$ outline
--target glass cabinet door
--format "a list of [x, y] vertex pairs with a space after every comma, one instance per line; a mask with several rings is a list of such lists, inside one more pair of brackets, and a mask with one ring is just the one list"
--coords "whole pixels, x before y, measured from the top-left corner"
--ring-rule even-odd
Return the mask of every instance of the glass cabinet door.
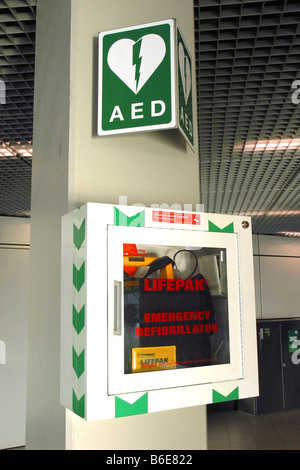
[[215, 381], [230, 380], [242, 378], [242, 363], [239, 278], [238, 271], [238, 239], [236, 234], [211, 233], [194, 230], [186, 230], [109, 226], [108, 231], [108, 393], [115, 394], [199, 384]]

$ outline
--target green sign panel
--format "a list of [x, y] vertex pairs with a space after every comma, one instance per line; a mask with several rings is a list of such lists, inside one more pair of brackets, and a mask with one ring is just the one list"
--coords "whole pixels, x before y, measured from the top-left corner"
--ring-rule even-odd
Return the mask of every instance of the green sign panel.
[[98, 135], [102, 136], [121, 133], [178, 128], [182, 131], [189, 144], [193, 147], [194, 142], [193, 121], [192, 78], [192, 60], [181, 34], [176, 26], [175, 20], [166, 20], [133, 27], [104, 32], [99, 34], [99, 92], [98, 115]]
[[296, 330], [288, 330], [288, 334], [289, 352], [292, 353], [298, 349], [299, 348], [298, 343], [298, 331]]
[[174, 22], [170, 20], [162, 22], [152, 23], [129, 28], [100, 33], [99, 38], [99, 109], [98, 134], [102, 135], [160, 129], [176, 127], [175, 97], [175, 75], [172, 66], [174, 59]]
[[181, 130], [192, 147], [194, 146], [194, 133], [193, 116], [192, 71], [192, 59], [181, 34], [179, 28], [177, 28], [177, 46], [178, 68], [178, 82], [179, 104], [179, 125]]

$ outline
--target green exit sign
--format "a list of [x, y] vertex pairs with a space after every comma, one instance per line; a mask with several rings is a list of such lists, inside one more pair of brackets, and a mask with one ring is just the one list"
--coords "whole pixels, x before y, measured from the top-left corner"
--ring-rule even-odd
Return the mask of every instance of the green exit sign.
[[98, 115], [98, 135], [102, 136], [122, 133], [148, 131], [179, 128], [192, 148], [194, 144], [194, 133], [192, 87], [192, 60], [175, 20], [166, 20], [147, 24], [99, 33], [99, 92]]

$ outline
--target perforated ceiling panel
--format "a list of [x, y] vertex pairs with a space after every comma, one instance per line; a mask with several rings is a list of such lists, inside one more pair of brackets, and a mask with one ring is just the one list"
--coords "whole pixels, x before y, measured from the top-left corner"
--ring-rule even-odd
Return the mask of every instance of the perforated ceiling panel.
[[34, 73], [35, 53], [35, 8], [36, 0], [0, 0], [0, 215], [15, 216], [26, 216], [30, 215], [31, 169], [33, 120]]
[[[199, 161], [201, 200], [206, 211], [252, 215], [255, 233], [300, 233], [300, 197], [299, 192], [300, 174], [300, 104], [292, 100], [300, 86], [300, 2], [296, 0], [194, 0], [195, 24], [196, 72], [197, 78], [199, 133]], [[30, 216], [30, 202], [33, 107], [35, 50], [35, 30], [36, 0], [0, 0], [0, 215]], [[3, 83], [6, 91], [6, 102], [3, 104]]]
[[261, 1], [237, 0], [195, 0], [196, 55], [197, 67], [200, 164], [201, 199], [206, 211], [253, 215], [254, 231], [259, 233], [300, 232], [300, 196], [299, 192], [300, 146], [300, 105], [293, 103], [297, 89], [293, 87], [295, 80], [300, 79], [300, 2], [296, 0], [265, 0]]

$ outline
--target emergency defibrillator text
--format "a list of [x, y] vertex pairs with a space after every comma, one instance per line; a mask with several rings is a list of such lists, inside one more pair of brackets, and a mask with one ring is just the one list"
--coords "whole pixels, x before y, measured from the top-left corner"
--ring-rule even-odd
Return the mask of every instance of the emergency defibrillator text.
[[190, 334], [209, 333], [213, 333], [218, 331], [218, 324], [214, 323], [212, 324], [198, 324], [188, 325], [190, 324], [182, 325], [159, 326], [143, 327], [136, 327], [136, 337], [147, 336], [173, 335]]
[[209, 319], [211, 312], [209, 311], [196, 311], [190, 312], [172, 312], [144, 313], [144, 322], [164, 322], [185, 321], [195, 321], [199, 320], [201, 321]]

